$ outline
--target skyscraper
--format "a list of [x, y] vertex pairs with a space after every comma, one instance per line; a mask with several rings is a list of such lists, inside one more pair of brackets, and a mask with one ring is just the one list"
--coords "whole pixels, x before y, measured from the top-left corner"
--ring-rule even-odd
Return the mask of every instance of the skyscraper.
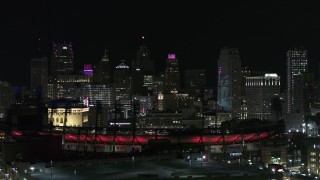
[[139, 48], [137, 52], [137, 58], [135, 62], [133, 63], [133, 67], [137, 69], [137, 68], [144, 72], [144, 74], [149, 74], [153, 75], [154, 73], [154, 64], [151, 58], [151, 54], [149, 50], [145, 44], [144, 43], [144, 35], [142, 38], [142, 44]]
[[94, 72], [94, 81], [98, 83], [99, 84], [106, 85], [111, 83], [112, 81], [112, 76], [111, 78], [112, 73], [111, 68], [111, 63], [108, 54], [107, 50], [105, 50], [104, 56], [103, 56], [96, 69], [95, 68], [96, 72]]
[[10, 84], [7, 82], [1, 82], [0, 80], [0, 122], [6, 120], [6, 114], [7, 110], [14, 101], [13, 93], [11, 89], [12, 89]]
[[154, 68], [154, 64], [151, 58], [151, 54], [144, 42], [144, 36], [142, 36], [142, 44], [139, 48], [137, 52], [137, 58], [132, 63], [132, 69], [133, 89], [133, 93], [136, 94], [146, 94], [146, 90], [151, 90], [153, 86]]
[[122, 60], [120, 64], [117, 66], [116, 67], [114, 71], [114, 82], [115, 96], [115, 100], [117, 101], [118, 107], [120, 106], [123, 110], [125, 119], [127, 116], [128, 118], [127, 114], [128, 110], [131, 106], [132, 93], [131, 90], [131, 81], [130, 70], [129, 66], [126, 65], [124, 60]]
[[73, 51], [71, 43], [67, 44], [68, 43], [55, 43], [53, 42], [52, 56], [51, 63], [51, 75], [55, 76], [58, 75], [63, 75], [72, 74], [74, 70], [73, 57]]
[[165, 73], [164, 82], [164, 86], [165, 90], [171, 91], [176, 91], [180, 90], [180, 76], [178, 60], [175, 54], [168, 54], [168, 58], [167, 59]]
[[246, 87], [247, 107], [248, 117], [246, 118], [257, 118], [263, 120], [270, 120], [271, 118], [271, 104], [273, 97], [279, 96], [280, 94], [280, 78], [277, 74], [271, 73], [267, 73], [263, 76], [252, 76], [246, 77]]
[[41, 95], [41, 97], [48, 97], [48, 59], [45, 57], [41, 57], [43, 58], [35, 58], [31, 59], [31, 89], [32, 95], [36, 95], [37, 96]]
[[236, 48], [231, 48], [225, 47], [221, 49], [220, 54], [218, 61], [218, 105], [223, 111], [227, 112], [231, 112], [233, 117], [240, 117], [241, 107], [241, 62], [239, 54], [239, 50]]
[[201, 91], [204, 91], [204, 89], [206, 85], [206, 70], [201, 70], [201, 69], [199, 70], [186, 70], [185, 73], [185, 87], [187, 91], [188, 91], [191, 96], [195, 97], [200, 95]]
[[292, 113], [293, 109], [294, 99], [293, 97], [295, 85], [294, 87], [294, 76], [297, 75], [301, 74], [303, 72], [307, 72], [308, 60], [307, 50], [303, 48], [294, 48], [296, 49], [289, 50], [287, 53], [287, 113]]

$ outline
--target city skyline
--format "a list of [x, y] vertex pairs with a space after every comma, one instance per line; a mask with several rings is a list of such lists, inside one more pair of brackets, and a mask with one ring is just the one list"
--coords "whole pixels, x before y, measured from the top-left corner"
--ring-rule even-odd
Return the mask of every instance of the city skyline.
[[[308, 50], [311, 67], [316, 68], [311, 64], [316, 64], [320, 56], [317, 47], [319, 40], [317, 33], [320, 27], [316, 20], [320, 15], [314, 6], [297, 2], [288, 3], [288, 1], [275, 2], [266, 4], [231, 2], [219, 2], [210, 7], [208, 2], [196, 3], [160, 1], [149, 2], [145, 1], [123, 1], [93, 2], [88, 4], [80, 2], [63, 2], [54, 2], [40, 1], [32, 3], [18, 2], [6, 2], [3, 7], [1, 19], [4, 25], [0, 32], [5, 35], [0, 52], [5, 68], [0, 74], [0, 81], [7, 81], [14, 85], [24, 85], [29, 86], [29, 78], [22, 78], [18, 76], [29, 77], [30, 69], [24, 67], [30, 67], [30, 59], [45, 56], [51, 58], [52, 42], [73, 42], [75, 70], [81, 70], [84, 64], [97, 64], [104, 55], [104, 49], [108, 49], [113, 68], [124, 58], [130, 66], [132, 61], [136, 59], [136, 53], [142, 43], [141, 36], [145, 37], [145, 44], [150, 51], [158, 72], [164, 72], [167, 54], [175, 53], [179, 59], [179, 65], [182, 71], [189, 69], [207, 69], [208, 85], [212, 86], [217, 84], [217, 62], [220, 49], [225, 46], [239, 48], [240, 57], [244, 66], [248, 66], [252, 70], [265, 70], [277, 73], [285, 78], [286, 52], [293, 47], [302, 46]], [[11, 73], [14, 67], [19, 75]]]

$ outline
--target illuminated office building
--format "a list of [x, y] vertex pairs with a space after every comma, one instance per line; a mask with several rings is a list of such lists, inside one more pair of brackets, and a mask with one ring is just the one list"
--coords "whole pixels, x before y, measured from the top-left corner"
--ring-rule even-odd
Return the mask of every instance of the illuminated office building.
[[48, 86], [48, 92], [49, 98], [54, 99], [60, 99], [64, 98], [69, 99], [80, 99], [80, 97], [83, 97], [81, 87], [83, 85], [91, 84], [92, 80], [92, 77], [87, 75], [60, 75], [53, 78], [55, 79], [50, 79]]
[[13, 95], [11, 85], [7, 82], [1, 82], [0, 80], [0, 121], [5, 121], [6, 117], [6, 112], [8, 108], [9, 108], [12, 103], [13, 105]]
[[221, 49], [218, 61], [218, 105], [221, 110], [232, 114], [232, 117], [241, 117], [241, 76], [242, 78], [241, 71], [241, 62], [239, 54], [239, 50], [236, 48], [231, 48], [225, 47]]
[[57, 43], [53, 42], [52, 56], [51, 63], [51, 74], [52, 76], [61, 75], [65, 75], [72, 74], [74, 70], [73, 53], [72, 44], [70, 43]]
[[31, 59], [31, 91], [32, 95], [34, 95], [39, 96], [41, 93], [41, 97], [48, 97], [48, 59], [45, 57], [41, 58], [35, 58]]
[[246, 77], [246, 87], [247, 107], [248, 119], [255, 118], [257, 118], [263, 120], [271, 120], [272, 116], [271, 106], [272, 100], [275, 96], [279, 96], [280, 92], [280, 78], [277, 74], [269, 73], [271, 74], [266, 74], [263, 76], [254, 76]]
[[122, 60], [120, 64], [117, 66], [116, 67], [114, 71], [114, 85], [115, 95], [115, 99], [118, 105], [118, 106], [122, 108], [125, 115], [123, 116], [126, 117], [127, 117], [127, 112], [131, 107], [132, 93], [131, 84], [130, 67], [125, 64], [125, 60]]
[[142, 36], [142, 44], [139, 48], [137, 52], [137, 56], [135, 60], [132, 63], [132, 67], [133, 93], [136, 94], [146, 94], [146, 90], [151, 90], [153, 86], [154, 68], [154, 64], [151, 58], [151, 53], [147, 47], [144, 43], [144, 36]]
[[164, 89], [170, 92], [178, 92], [176, 91], [180, 90], [180, 76], [178, 59], [176, 58], [176, 54], [168, 54], [168, 58], [167, 59], [165, 72], [164, 79]]
[[292, 113], [293, 111], [293, 106], [295, 103], [294, 97], [293, 96], [295, 88], [294, 81], [294, 76], [302, 73], [307, 71], [308, 65], [308, 59], [307, 50], [303, 48], [294, 48], [296, 49], [289, 50], [287, 53], [287, 113]]
[[110, 106], [114, 103], [114, 97], [113, 88], [109, 85], [91, 84], [85, 84], [83, 85], [82, 86], [82, 99], [85, 105], [86, 104], [87, 106], [92, 105], [96, 106], [98, 101], [102, 106], [106, 106], [104, 105]]

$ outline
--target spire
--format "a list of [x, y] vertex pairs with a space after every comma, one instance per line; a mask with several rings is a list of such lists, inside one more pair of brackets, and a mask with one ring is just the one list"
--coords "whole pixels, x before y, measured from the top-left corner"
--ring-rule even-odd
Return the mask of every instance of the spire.
[[109, 61], [108, 54], [108, 50], [106, 48], [104, 51], [104, 55], [101, 61]]

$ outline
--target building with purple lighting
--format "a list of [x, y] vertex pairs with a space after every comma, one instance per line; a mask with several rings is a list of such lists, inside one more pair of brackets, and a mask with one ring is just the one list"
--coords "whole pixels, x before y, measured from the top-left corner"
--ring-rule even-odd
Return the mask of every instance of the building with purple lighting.
[[55, 76], [57, 75], [61, 75], [72, 74], [74, 70], [73, 53], [72, 45], [70, 41], [70, 43], [57, 43], [53, 42], [52, 56], [51, 63], [51, 75]]
[[175, 54], [168, 54], [168, 58], [167, 59], [165, 72], [164, 81], [164, 86], [165, 90], [172, 92], [176, 92], [176, 91], [180, 90], [180, 76], [178, 59], [177, 59]]
[[92, 76], [93, 75], [93, 71], [92, 64], [84, 64], [83, 74], [85, 75], [89, 75]]

